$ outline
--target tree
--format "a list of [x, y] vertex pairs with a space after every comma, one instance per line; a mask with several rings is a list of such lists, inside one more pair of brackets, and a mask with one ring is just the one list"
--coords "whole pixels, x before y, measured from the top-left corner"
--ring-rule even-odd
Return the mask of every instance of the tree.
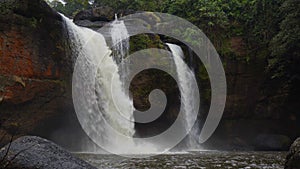
[[67, 16], [72, 18], [73, 17], [79, 12], [83, 10], [87, 9], [91, 7], [91, 1], [87, 0], [64, 0], [65, 3], [61, 3], [63, 2], [59, 0], [55, 0], [51, 1], [47, 0], [49, 5], [53, 8]]
[[270, 42], [273, 37], [275, 36], [279, 29], [279, 23], [281, 19], [280, 5], [281, 5], [283, 0], [254, 0], [248, 4], [248, 8], [247, 10], [248, 16], [245, 23], [245, 34], [251, 49], [255, 54], [260, 53], [264, 56], [271, 54], [268, 48]]
[[298, 0], [287, 0], [280, 6], [280, 11], [284, 16], [280, 24], [280, 29], [276, 35], [272, 40], [270, 44], [271, 57], [269, 60], [269, 64], [268, 66], [269, 70], [272, 74], [272, 78], [285, 78], [292, 81], [297, 80], [299, 81], [300, 77], [299, 65], [300, 55], [300, 29], [299, 25], [300, 11], [300, 4]]

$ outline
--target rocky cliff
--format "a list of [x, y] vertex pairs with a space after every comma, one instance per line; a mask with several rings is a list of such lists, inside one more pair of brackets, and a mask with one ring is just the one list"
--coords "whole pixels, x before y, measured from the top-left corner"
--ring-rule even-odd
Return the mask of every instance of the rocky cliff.
[[[81, 130], [73, 110], [72, 101], [70, 93], [71, 61], [68, 56], [69, 48], [63, 22], [59, 14], [51, 9], [43, 0], [2, 0], [0, 4], [1, 11], [0, 22], [0, 143], [8, 142], [11, 136], [17, 136], [29, 133], [37, 133], [47, 138], [52, 138], [57, 142], [64, 142], [64, 138], [50, 136], [52, 132], [58, 135]], [[209, 148], [230, 149], [287, 150], [291, 140], [300, 135], [300, 121], [297, 86], [288, 86], [283, 82], [270, 81], [269, 75], [265, 72], [266, 58], [251, 55], [252, 60], [247, 60], [249, 55], [241, 37], [227, 38], [233, 56], [222, 55], [222, 59], [226, 74], [228, 91], [226, 107], [222, 121], [211, 139], [204, 145]], [[132, 83], [131, 88], [133, 92], [135, 106], [142, 111], [150, 106], [147, 98], [150, 91], [155, 88], [160, 88], [165, 91], [169, 100], [174, 101], [168, 105], [164, 116], [149, 126], [137, 125], [138, 134], [144, 136], [152, 135], [169, 126], [176, 116], [179, 104], [179, 97], [178, 88], [168, 76], [164, 82], [165, 74], [155, 71], [151, 73], [143, 71]], [[80, 12], [73, 20], [76, 24], [94, 29], [98, 29], [106, 23], [114, 19], [115, 10], [105, 7], [101, 7]], [[194, 65], [198, 81], [201, 86], [201, 108], [200, 123], [204, 121], [210, 102], [210, 84], [202, 64]], [[164, 48], [162, 42], [171, 40], [157, 35], [142, 35], [131, 38], [131, 49], [138, 50], [150, 47]], [[196, 58], [183, 44], [184, 51], [188, 56], [186, 62], [190, 62], [189, 58]], [[69, 140], [80, 142], [76, 139], [84, 134], [68, 136]], [[134, 11], [116, 11], [125, 15]], [[75, 146], [68, 142], [69, 147]]]
[[[292, 140], [299, 136], [300, 126], [299, 107], [297, 104], [297, 85], [288, 85], [283, 81], [274, 82], [266, 71], [267, 63], [267, 58], [254, 54], [249, 52], [242, 37], [232, 37], [226, 39], [224, 43], [228, 44], [229, 53], [221, 55], [226, 74], [227, 82], [227, 100], [223, 118], [213, 137], [204, 145], [209, 148], [228, 149], [248, 149], [271, 150], [287, 150]], [[184, 45], [179, 42], [160, 36], [160, 41], [176, 43], [182, 46], [187, 57], [186, 58], [187, 63], [193, 62], [199, 62], [193, 65], [200, 86], [201, 96], [201, 104], [200, 123], [204, 123], [210, 102], [210, 84], [205, 70], [199, 59]], [[94, 29], [99, 29], [103, 23], [113, 20], [113, 9], [106, 7], [101, 7], [80, 12], [74, 19], [76, 24]], [[163, 88], [153, 84], [157, 82], [155, 79], [161, 79], [161, 73], [152, 73], [152, 77], [144, 73], [143, 77], [136, 78], [132, 83], [134, 90], [132, 90], [136, 107], [144, 108], [148, 106], [147, 99], [147, 94], [152, 86]], [[176, 113], [179, 103], [175, 98], [179, 98], [177, 85], [172, 88], [170, 84], [166, 95], [177, 95], [172, 97], [174, 110], [165, 111], [171, 117], [176, 117]], [[136, 47], [145, 42], [134, 38], [131, 43], [131, 49], [136, 50]], [[151, 40], [145, 44], [155, 42]], [[140, 133], [148, 133], [146, 130]], [[103, 13], [104, 9], [109, 12]], [[131, 11], [126, 13], [133, 13]]]
[[50, 8], [43, 0], [4, 0], [0, 2], [0, 23], [0, 98], [0, 139], [0, 145], [8, 141], [12, 136], [17, 137], [21, 135], [30, 133], [37, 129], [47, 121], [56, 116], [61, 116], [61, 113], [69, 103], [66, 99], [68, 91], [66, 87], [69, 83], [71, 66], [66, 54], [68, 49], [64, 25], [61, 16]]
[[244, 149], [271, 150], [287, 150], [292, 140], [296, 138], [299, 134], [299, 114], [295, 105], [296, 101], [287, 102], [288, 98], [293, 95], [293, 92], [283, 89], [283, 85], [281, 86], [279, 91], [271, 93], [268, 92], [274, 88], [267, 83], [269, 77], [265, 70], [267, 64], [264, 58], [255, 58], [247, 63], [242, 60], [233, 59], [226, 57], [224, 58], [227, 83], [227, 97], [225, 110], [221, 122], [214, 135], [208, 143], [208, 147], [216, 147], [230, 149]]
[[97, 168], [90, 165], [90, 164], [80, 159], [64, 149], [58, 145], [48, 140], [39, 137], [33, 136], [26, 136], [19, 138], [0, 149], [0, 168], [11, 169], [62, 169], [95, 169]]

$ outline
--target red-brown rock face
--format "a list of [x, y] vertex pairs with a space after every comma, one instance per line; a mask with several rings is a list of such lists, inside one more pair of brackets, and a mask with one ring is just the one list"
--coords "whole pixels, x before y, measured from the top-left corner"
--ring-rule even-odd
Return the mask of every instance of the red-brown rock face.
[[0, 32], [0, 137], [6, 135], [2, 143], [8, 140], [9, 136], [27, 134], [35, 130], [37, 126], [49, 118], [55, 116], [59, 113], [60, 105], [65, 102], [67, 80], [70, 74], [67, 63], [66, 52], [66, 42], [64, 38], [63, 22], [60, 16], [49, 7], [45, 2], [38, 0], [24, 0], [20, 1], [7, 0], [1, 1]]

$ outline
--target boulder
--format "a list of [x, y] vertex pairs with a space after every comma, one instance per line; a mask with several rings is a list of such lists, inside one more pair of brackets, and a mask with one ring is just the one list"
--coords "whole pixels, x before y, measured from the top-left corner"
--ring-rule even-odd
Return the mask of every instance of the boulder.
[[113, 20], [115, 16], [115, 12], [112, 8], [108, 7], [96, 7], [96, 8], [85, 10], [84, 10], [80, 12], [74, 17], [74, 21], [75, 23], [80, 20], [89, 20], [93, 22], [94, 21], [104, 21], [106, 22], [111, 21]]
[[254, 145], [255, 149], [260, 150], [265, 150], [270, 151], [268, 150], [275, 151], [280, 151], [287, 150], [291, 142], [290, 138], [284, 135], [263, 134], [262, 134], [261, 134], [257, 136], [254, 141]]
[[48, 140], [39, 137], [33, 136], [25, 136], [19, 138], [11, 143], [7, 145], [0, 150], [0, 168], [27, 169], [81, 169], [79, 168], [86, 169], [97, 169], [86, 162], [74, 156], [70, 153], [59, 146]]
[[132, 10], [115, 10], [110, 7], [104, 6], [99, 6], [101, 7], [96, 7], [94, 8], [81, 11], [74, 17], [74, 23], [80, 26], [87, 27], [96, 30], [102, 27], [106, 24], [115, 19], [115, 15], [117, 15], [119, 17], [125, 16], [127, 15], [136, 13], [136, 11]]
[[96, 30], [102, 27], [106, 24], [115, 19], [115, 12], [112, 8], [108, 7], [97, 7], [95, 8], [89, 9], [81, 11], [77, 14], [76, 15], [73, 20], [76, 25], [93, 29], [94, 30]]
[[299, 138], [294, 141], [294, 142], [291, 146], [288, 154], [286, 158], [285, 169], [300, 169], [300, 138]]
[[102, 27], [109, 22], [101, 21], [95, 21], [93, 22], [89, 20], [78, 20], [77, 22], [76, 20], [76, 25], [84, 27], [86, 27], [97, 30], [98, 29]]

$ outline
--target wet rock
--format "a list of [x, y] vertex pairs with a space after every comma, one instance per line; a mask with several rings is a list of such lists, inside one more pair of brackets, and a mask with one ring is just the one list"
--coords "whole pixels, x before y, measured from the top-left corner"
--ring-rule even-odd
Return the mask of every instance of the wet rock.
[[8, 168], [21, 169], [35, 169], [39, 168], [48, 169], [81, 169], [79, 168], [86, 169], [96, 169], [86, 162], [74, 156], [59, 146], [55, 144], [48, 140], [39, 137], [33, 136], [24, 136], [12, 142], [11, 144], [4, 147], [0, 150], [0, 159], [4, 159], [0, 163], [0, 167]]
[[106, 24], [115, 19], [115, 12], [112, 8], [108, 7], [98, 7], [96, 8], [90, 9], [81, 11], [75, 16], [73, 20], [76, 25], [85, 27], [90, 28], [94, 30], [96, 30], [102, 27]]
[[119, 17], [125, 16], [127, 15], [136, 13], [137, 11], [132, 10], [128, 9], [124, 10], [124, 9], [119, 10], [115, 10], [110, 7], [104, 6], [99, 6], [101, 7], [96, 7], [94, 8], [81, 11], [74, 17], [74, 22], [76, 23], [80, 20], [89, 20], [93, 22], [96, 21], [103, 21], [108, 22], [114, 20], [116, 15]]
[[299, 169], [300, 167], [300, 138], [299, 138], [294, 141], [294, 142], [291, 146], [289, 152], [287, 156], [285, 165], [285, 169]]
[[115, 12], [112, 8], [108, 7], [97, 7], [92, 9], [84, 10], [78, 13], [74, 18], [74, 22], [76, 23], [81, 20], [89, 20], [93, 22], [94, 21], [104, 21], [106, 22], [111, 21], [113, 20], [115, 16]]
[[93, 28], [98, 29], [102, 27], [109, 22], [101, 21], [97, 21], [93, 22], [89, 20], [78, 20], [77, 22], [76, 20], [76, 24], [79, 26], [86, 27], [93, 29]]
[[[67, 105], [71, 105], [71, 94], [67, 94], [67, 87], [71, 81], [67, 81], [71, 78], [72, 63], [67, 56], [68, 50], [68, 45], [64, 23], [60, 15], [49, 7], [43, 0], [2, 0], [0, 3], [0, 76], [0, 125], [1, 136], [4, 135], [0, 142], [0, 146], [8, 142], [13, 134], [15, 137], [32, 133], [38, 126], [51, 118], [62, 114], [60, 110]], [[14, 130], [11, 129], [13, 125]]]
[[256, 137], [254, 141], [254, 145], [255, 149], [260, 150], [268, 150], [282, 151], [288, 149], [288, 148], [291, 143], [291, 142], [290, 138], [284, 135], [277, 135], [261, 134]]
[[109, 7], [105, 6], [99, 6], [101, 7], [96, 7], [91, 9], [80, 11], [74, 18], [74, 23], [80, 26], [87, 27], [93, 29], [100, 28], [104, 26], [106, 24], [115, 19], [115, 15], [117, 15], [119, 17], [125, 16], [127, 15], [136, 13], [136, 11], [132, 10], [115, 10]]

